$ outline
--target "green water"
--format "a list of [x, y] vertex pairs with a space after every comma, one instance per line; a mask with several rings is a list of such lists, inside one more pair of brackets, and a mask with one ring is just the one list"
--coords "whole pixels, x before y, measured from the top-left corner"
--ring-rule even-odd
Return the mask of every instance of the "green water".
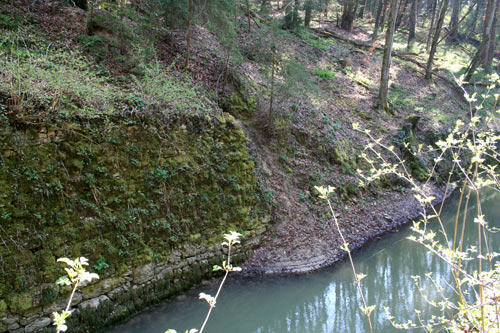
[[[361, 301], [355, 285], [349, 262], [344, 262], [324, 270], [304, 275], [243, 278], [231, 276], [224, 288], [206, 328], [205, 333], [288, 332], [369, 332], [366, 320], [359, 309]], [[368, 275], [361, 284], [369, 305], [378, 305], [372, 316], [375, 333], [396, 331], [387, 320], [383, 307], [388, 306], [400, 321], [415, 320], [414, 309], [421, 309], [424, 318], [440, 313], [427, 304], [416, 288], [411, 276], [424, 274], [430, 270], [434, 272], [434, 277], [441, 282], [449, 276], [448, 266], [439, 259], [427, 253], [425, 248], [406, 239], [412, 232], [406, 226], [398, 232], [384, 235], [381, 240], [373, 242], [355, 254], [354, 259], [358, 271]], [[107, 331], [109, 333], [147, 332], [162, 333], [171, 327], [182, 333], [187, 329], [200, 327], [208, 308], [206, 302], [197, 299], [198, 292], [205, 292], [215, 296], [217, 286], [216, 281], [210, 285], [201, 286], [189, 292], [180, 299], [172, 300], [149, 309], [126, 322]], [[500, 194], [492, 192], [483, 192], [483, 209], [490, 225], [500, 227]], [[457, 204], [457, 196], [452, 196], [446, 206], [444, 216], [451, 231]], [[429, 280], [422, 279], [426, 297], [433, 299], [439, 296]], [[473, 242], [476, 237], [477, 224], [470, 223], [466, 232], [467, 242]], [[498, 234], [488, 236], [491, 250], [499, 252], [500, 238]], [[469, 216], [475, 212], [475, 207], [470, 207]]]

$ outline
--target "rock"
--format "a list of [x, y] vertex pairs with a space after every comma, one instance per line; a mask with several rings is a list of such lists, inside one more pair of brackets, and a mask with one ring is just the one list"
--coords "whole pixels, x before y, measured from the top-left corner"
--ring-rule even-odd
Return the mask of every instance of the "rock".
[[71, 306], [74, 306], [80, 303], [81, 303], [82, 299], [83, 299], [82, 295], [79, 293], [75, 293], [73, 297], [71, 302]]
[[133, 275], [133, 280], [135, 284], [142, 284], [152, 279], [154, 275], [154, 263], [151, 263], [146, 265], [138, 267], [134, 270]]
[[107, 293], [107, 295], [110, 299], [115, 300], [115, 298], [119, 296], [120, 294], [124, 292], [124, 289], [121, 287], [114, 289]]
[[35, 313], [29, 314], [28, 314], [20, 320], [20, 324], [23, 326], [29, 325], [30, 324], [40, 318], [40, 313], [36, 312]]
[[120, 286], [124, 283], [124, 279], [120, 278], [109, 278], [104, 280], [103, 280], [96, 283], [83, 289], [83, 299], [86, 300], [91, 299], [97, 297], [114, 289]]
[[49, 326], [51, 322], [51, 319], [47, 317], [43, 317], [33, 322], [25, 327], [25, 333], [35, 332], [40, 330], [45, 327]]
[[43, 309], [43, 313], [45, 314], [49, 314], [49, 315], [53, 313], [54, 312], [58, 312], [65, 308], [66, 305], [58, 304], [49, 304], [51, 305], [44, 306]]
[[102, 303], [106, 301], [110, 301], [110, 300], [106, 295], [102, 295], [102, 296], [83, 302], [78, 306], [82, 309], [89, 307], [93, 309], [97, 309], [100, 305]]
[[161, 271], [157, 273], [158, 279], [163, 279], [168, 276], [172, 276], [173, 272], [172, 268], [171, 267], [167, 267]]
[[18, 329], [20, 327], [19, 323], [15, 322], [17, 323], [14, 323], [8, 326], [8, 329], [11, 331]]
[[9, 325], [19, 321], [19, 317], [8, 317], [10, 318], [3, 319], [2, 322], [7, 325]]

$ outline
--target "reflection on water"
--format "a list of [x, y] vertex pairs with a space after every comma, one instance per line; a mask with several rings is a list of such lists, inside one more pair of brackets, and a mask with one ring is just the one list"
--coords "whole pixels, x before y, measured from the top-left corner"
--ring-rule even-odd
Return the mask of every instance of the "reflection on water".
[[[355, 285], [349, 263], [345, 262], [322, 271], [300, 276], [240, 278], [231, 277], [224, 288], [205, 332], [209, 333], [260, 332], [368, 332], [368, 325], [359, 308], [361, 301]], [[406, 239], [411, 232], [407, 226], [401, 232], [386, 235], [383, 240], [371, 244], [355, 254], [354, 259], [358, 271], [368, 275], [361, 284], [369, 305], [378, 305], [372, 316], [375, 333], [396, 331], [387, 321], [383, 307], [388, 306], [401, 321], [416, 320], [414, 309], [421, 309], [424, 318], [440, 313], [426, 302], [415, 286], [411, 276], [422, 275], [431, 270], [435, 279], [442, 282], [449, 277], [449, 270], [444, 262], [426, 252], [425, 248]], [[130, 320], [107, 331], [111, 333], [143, 332], [162, 333], [169, 328], [175, 328], [179, 333], [191, 328], [200, 328], [208, 307], [205, 302], [198, 299], [197, 294], [202, 291], [214, 295], [218, 286], [214, 285], [200, 287], [188, 293], [186, 298], [166, 302], [134, 317]], [[499, 194], [488, 193], [484, 194], [483, 210], [490, 225], [500, 226], [500, 215], [496, 203], [500, 198]], [[425, 297], [432, 299], [439, 297], [431, 281], [423, 278], [420, 284], [424, 287]], [[444, 211], [444, 215], [451, 229], [457, 204], [453, 198]], [[477, 224], [470, 223], [465, 236], [471, 242], [476, 238]], [[490, 249], [499, 252], [500, 238], [494, 235], [489, 238]], [[468, 216], [472, 217], [475, 209], [471, 206]]]

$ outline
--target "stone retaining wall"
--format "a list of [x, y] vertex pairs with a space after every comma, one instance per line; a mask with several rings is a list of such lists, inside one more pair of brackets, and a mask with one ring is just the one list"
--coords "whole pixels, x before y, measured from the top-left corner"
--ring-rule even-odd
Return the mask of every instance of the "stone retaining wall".
[[[181, 249], [172, 251], [167, 261], [157, 263], [153, 262], [135, 267], [132, 267], [120, 275], [104, 277], [97, 281], [80, 289], [76, 292], [72, 302], [72, 314], [68, 321], [68, 332], [94, 332], [101, 328], [123, 319], [139, 311], [149, 305], [184, 291], [204, 279], [212, 277], [212, 267], [226, 259], [227, 249], [220, 244], [207, 246], [203, 245], [186, 245]], [[65, 308], [69, 293], [67, 297], [58, 299], [54, 303], [46, 305], [37, 305], [28, 309], [21, 315], [9, 315], [0, 317], [0, 332], [28, 333], [33, 332], [55, 332], [55, 328], [52, 324], [52, 313]], [[245, 239], [233, 248], [232, 263], [238, 264], [245, 260], [259, 243], [261, 236], [265, 229], [261, 229], [252, 236]], [[53, 284], [41, 287], [50, 288], [55, 287]]]

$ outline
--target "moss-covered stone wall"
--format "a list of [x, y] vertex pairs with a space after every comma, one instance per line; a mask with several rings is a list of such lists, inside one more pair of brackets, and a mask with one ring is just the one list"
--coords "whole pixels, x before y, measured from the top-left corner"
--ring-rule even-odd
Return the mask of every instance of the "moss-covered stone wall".
[[253, 169], [254, 165], [245, 148], [245, 136], [228, 114], [214, 118], [199, 116], [186, 117], [164, 123], [123, 120], [95, 120], [34, 124], [4, 122], [0, 128], [0, 331], [14, 323], [2, 322], [2, 318], [28, 318], [30, 314], [64, 299], [67, 292], [56, 287], [53, 282], [64, 273], [62, 264], [56, 263], [56, 258], [84, 256], [91, 260], [90, 270], [99, 273], [104, 280], [121, 276], [135, 267], [152, 263], [167, 263], [172, 253], [186, 244], [208, 246], [216, 245], [227, 230], [237, 230], [251, 239], [255, 232], [264, 230], [267, 211], [262, 204]]

